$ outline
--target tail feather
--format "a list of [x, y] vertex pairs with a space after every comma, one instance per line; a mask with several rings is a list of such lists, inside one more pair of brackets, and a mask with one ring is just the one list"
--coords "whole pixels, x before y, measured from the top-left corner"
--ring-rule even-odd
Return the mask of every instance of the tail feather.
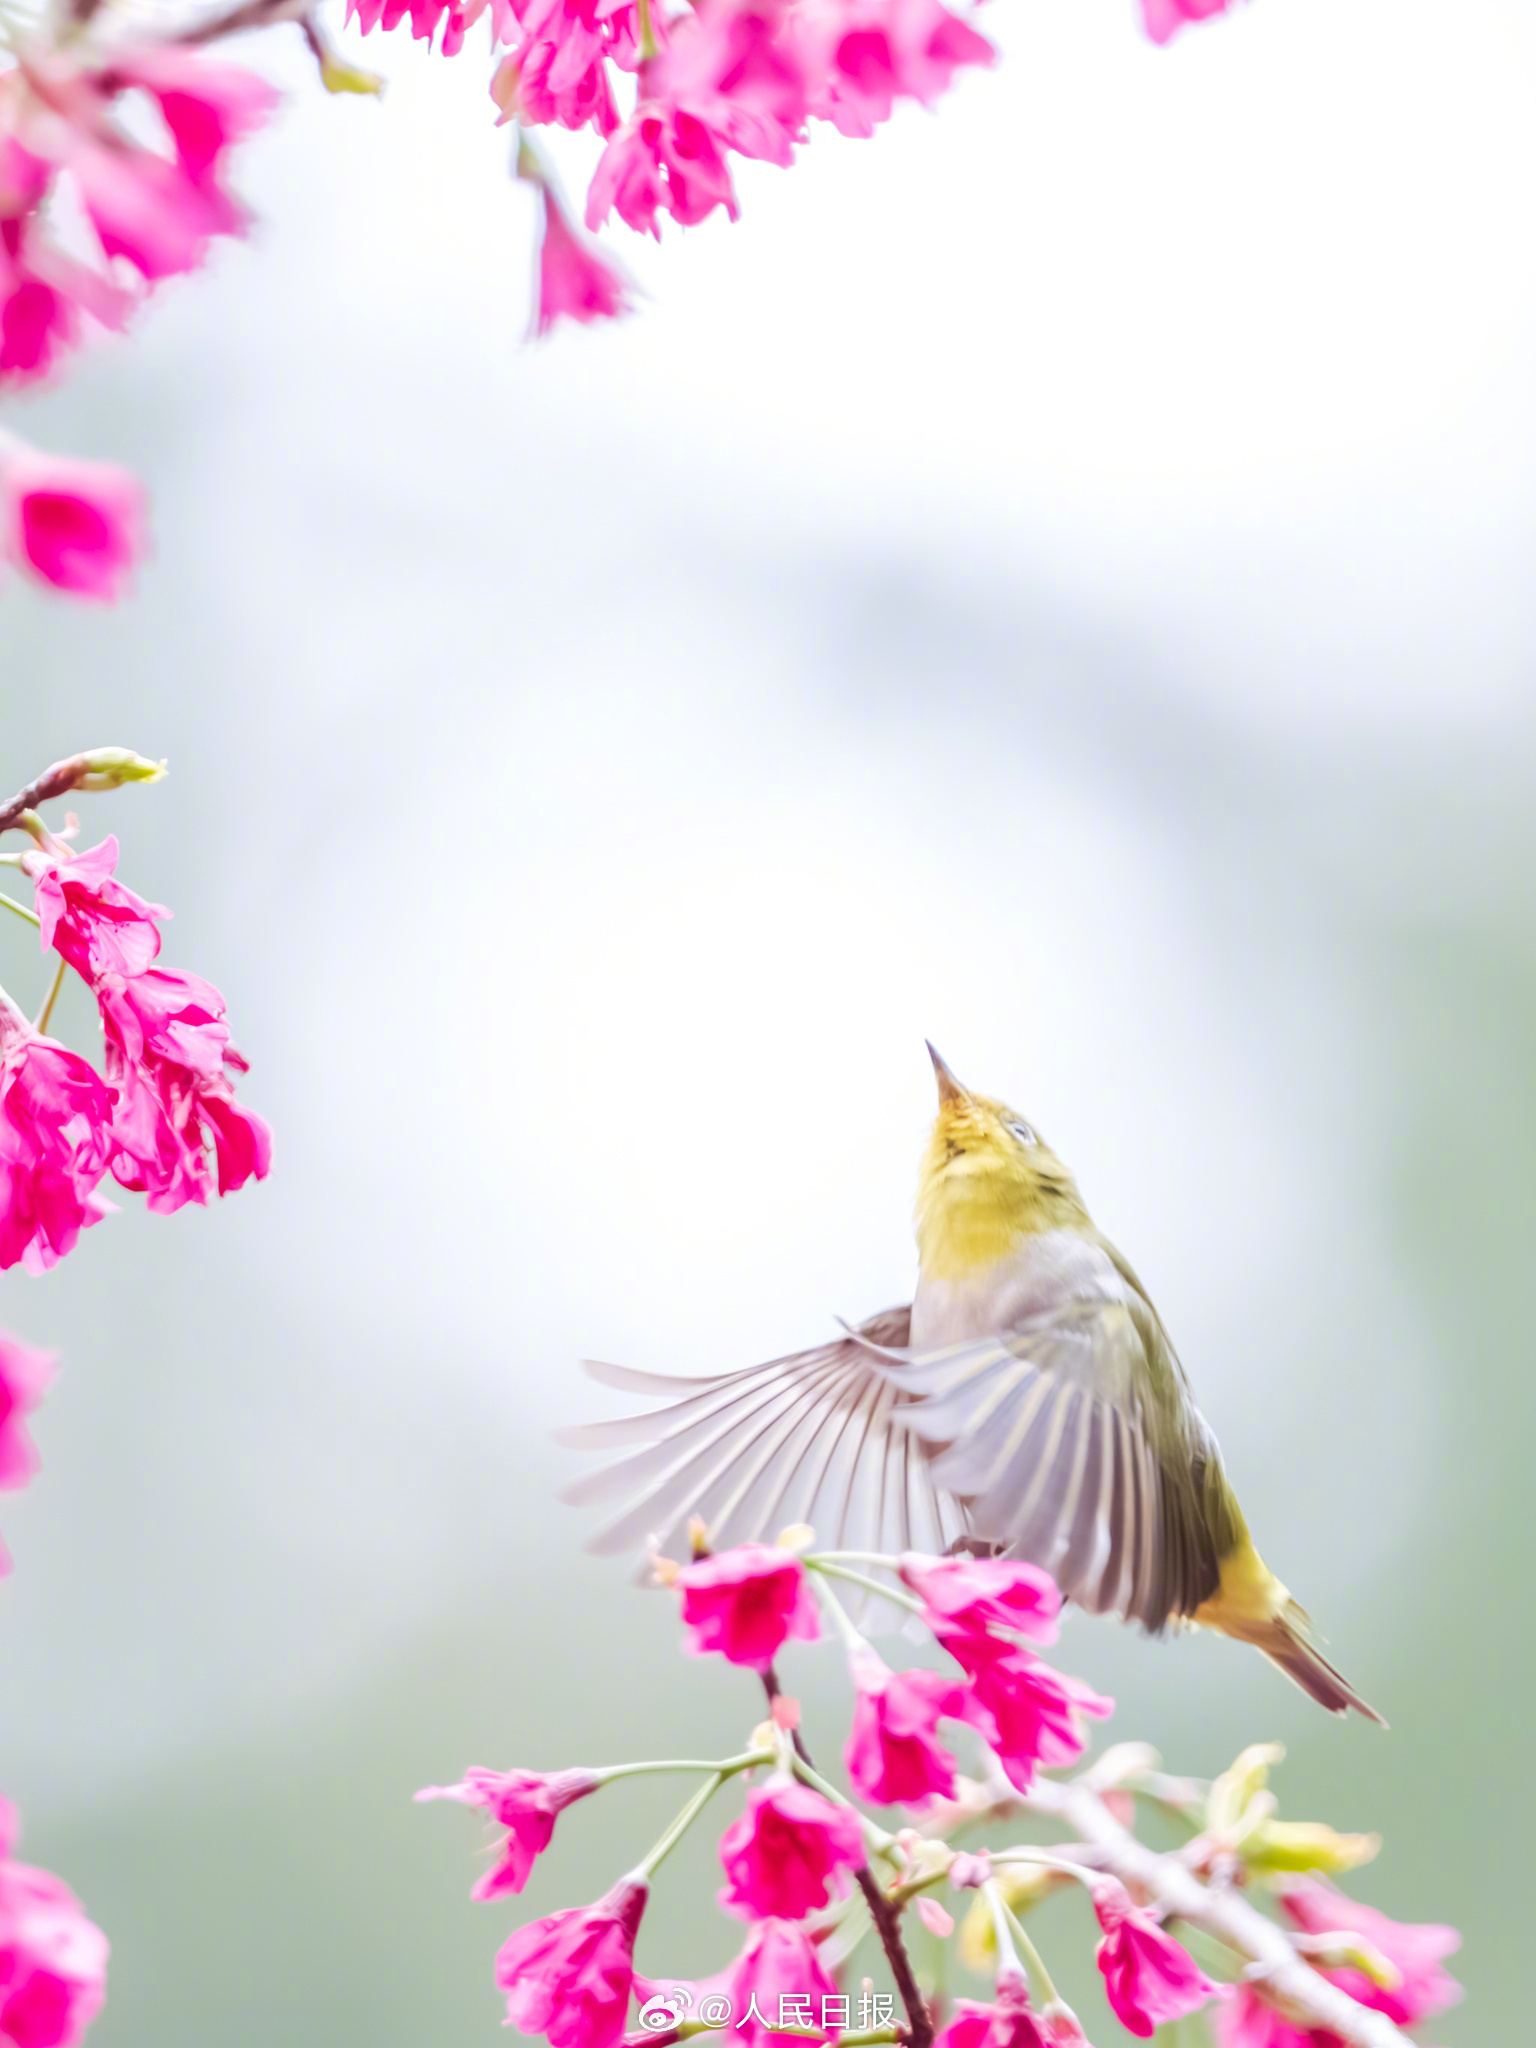
[[1308, 1637], [1306, 1613], [1292, 1600], [1267, 1623], [1255, 1625], [1244, 1636], [1304, 1692], [1326, 1710], [1341, 1716], [1352, 1710], [1385, 1728], [1385, 1718], [1354, 1691], [1338, 1670], [1326, 1660]]

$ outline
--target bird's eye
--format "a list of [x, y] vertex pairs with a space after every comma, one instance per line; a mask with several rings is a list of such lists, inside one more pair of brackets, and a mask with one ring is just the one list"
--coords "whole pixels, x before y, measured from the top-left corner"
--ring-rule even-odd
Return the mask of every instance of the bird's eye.
[[1019, 1120], [1008, 1122], [1007, 1129], [1023, 1146], [1035, 1146], [1038, 1141], [1036, 1135], [1028, 1125]]

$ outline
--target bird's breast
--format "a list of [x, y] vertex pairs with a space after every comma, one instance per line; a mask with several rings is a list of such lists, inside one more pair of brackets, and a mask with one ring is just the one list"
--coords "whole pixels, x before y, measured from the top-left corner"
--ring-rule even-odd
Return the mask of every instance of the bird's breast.
[[1073, 1300], [1125, 1301], [1129, 1296], [1126, 1284], [1110, 1257], [1095, 1243], [1073, 1231], [1055, 1230], [1026, 1236], [991, 1266], [950, 1279], [921, 1274], [913, 1300], [910, 1343], [916, 1352], [934, 1349], [1011, 1330], [1032, 1316], [1048, 1313]]

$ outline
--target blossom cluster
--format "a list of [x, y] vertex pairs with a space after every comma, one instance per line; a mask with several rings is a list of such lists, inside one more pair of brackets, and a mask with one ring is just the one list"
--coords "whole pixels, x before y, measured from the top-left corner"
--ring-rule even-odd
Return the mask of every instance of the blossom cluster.
[[[77, 33], [39, 34], [18, 45], [13, 66], [0, 72], [0, 393], [34, 384], [59, 368], [90, 328], [123, 329], [141, 299], [164, 280], [200, 268], [214, 239], [243, 233], [248, 216], [227, 187], [228, 153], [269, 116], [277, 97], [264, 79], [174, 43], [81, 41]], [[0, 436], [0, 559], [43, 583], [90, 598], [116, 598], [144, 547], [144, 513], [138, 485], [115, 467], [48, 456], [9, 433]], [[84, 255], [65, 248], [57, 223], [72, 207], [83, 220], [90, 244]], [[136, 120], [151, 109], [167, 139], [164, 149], [137, 140]]]
[[[26, 831], [30, 844], [0, 858], [33, 885], [32, 909], [0, 889], [3, 906], [36, 928], [41, 950], [55, 962], [52, 986], [34, 1019], [0, 987], [0, 1266], [42, 1274], [73, 1250], [82, 1232], [113, 1211], [103, 1183], [142, 1193], [151, 1212], [167, 1213], [235, 1190], [268, 1174], [272, 1135], [264, 1120], [236, 1099], [234, 1080], [248, 1065], [233, 1044], [220, 991], [199, 976], [159, 966], [160, 926], [171, 914], [118, 881], [115, 836], [81, 852], [73, 849], [74, 819], [56, 834], [20, 798], [0, 811], [5, 823]], [[22, 1422], [48, 1379], [51, 1361], [14, 1343], [0, 1359], [0, 1488], [24, 1484], [34, 1463]], [[59, 764], [23, 794], [54, 795], [156, 779], [161, 767], [123, 749], [100, 749]], [[50, 1036], [48, 1027], [63, 978], [72, 971], [94, 997], [102, 1040], [100, 1065]]]
[[[657, 1580], [675, 1592], [690, 1654], [719, 1657], [761, 1678], [770, 1710], [739, 1755], [714, 1761], [668, 1760], [555, 1771], [470, 1769], [459, 1782], [417, 1794], [477, 1807], [496, 1827], [499, 1847], [473, 1895], [485, 1900], [523, 1891], [564, 1810], [625, 1776], [668, 1771], [701, 1773], [704, 1781], [654, 1847], [593, 1904], [563, 1909], [517, 1929], [500, 1949], [495, 1971], [510, 2024], [559, 2048], [627, 2048], [713, 2030], [736, 2048], [761, 2048], [773, 2038], [967, 2048], [1088, 2048], [1083, 2023], [1060, 1996], [1022, 1918], [1052, 1888], [1079, 1887], [1097, 1923], [1095, 1956], [1109, 2010], [1138, 2039], [1192, 2014], [1209, 2014], [1221, 2048], [1327, 2048], [1399, 2037], [1366, 2028], [1417, 2024], [1460, 1995], [1442, 1963], [1459, 1938], [1448, 1927], [1404, 1926], [1346, 1897], [1331, 1881], [1376, 1853], [1377, 1838], [1280, 1820], [1266, 1777], [1280, 1750], [1253, 1748], [1210, 1785], [1166, 1777], [1145, 1745], [1118, 1745], [1065, 1781], [1046, 1772], [1083, 1763], [1091, 1722], [1109, 1715], [1113, 1704], [1038, 1656], [1056, 1637], [1061, 1596], [1048, 1575], [1025, 1563], [989, 1558], [816, 1554], [810, 1530], [710, 1555], [699, 1533], [691, 1561], [655, 1560]], [[720, 1906], [749, 1925], [740, 1950], [714, 1974], [692, 1981], [640, 1970], [634, 1955], [656, 1869], [713, 1797], [737, 1776], [748, 1785], [741, 1812], [719, 1839]], [[776, 1661], [787, 1643], [819, 1641], [830, 1630], [844, 1645], [855, 1699], [842, 1762], [852, 1797], [818, 1772], [803, 1738], [798, 1704], [779, 1689]], [[939, 2008], [918, 1991], [901, 1929], [908, 1908], [941, 1940], [955, 1931], [955, 1917], [935, 1894], [945, 1888], [966, 1906], [960, 1957], [993, 1977], [992, 1995]], [[898, 1610], [926, 1631], [954, 1668], [891, 1670], [837, 1589], [852, 1587], [870, 1616]], [[1085, 1826], [1082, 1842], [953, 1848], [956, 1831], [1034, 1814]], [[884, 1947], [898, 1995], [853, 1989], [837, 1977], [871, 1931]], [[1177, 1853], [1156, 1857], [1133, 1834], [1139, 1798], [1177, 1817], [1189, 1838]], [[1234, 1985], [1211, 1976], [1169, 1923], [1206, 1934], [1207, 1900], [1223, 1958], [1253, 1965]], [[938, 1729], [947, 1720], [967, 1731], [981, 1770], [965, 1777]], [[1244, 1894], [1273, 1895], [1290, 1936]], [[905, 1823], [892, 1833], [868, 1809], [905, 1808]]]
[[[468, 30], [483, 21], [490, 43], [490, 119], [517, 123], [516, 175], [538, 188], [541, 223], [532, 331], [613, 318], [629, 310], [633, 291], [622, 268], [592, 237], [609, 218], [659, 238], [663, 216], [687, 228], [718, 212], [737, 219], [734, 159], [791, 165], [816, 121], [852, 138], [870, 138], [903, 101], [931, 107], [963, 68], [990, 66], [996, 54], [972, 15], [940, 0], [453, 0], [347, 0], [361, 33], [402, 25], [449, 57], [462, 51]], [[314, 10], [287, 0], [245, 0], [156, 37], [112, 22], [109, 0], [63, 2], [23, 32], [0, 10], [0, 398], [56, 374], [91, 329], [120, 331], [162, 281], [200, 269], [217, 239], [243, 235], [248, 215], [228, 184], [231, 152], [270, 118], [278, 96], [258, 74], [205, 54], [221, 34], [300, 19], [328, 91], [378, 93], [383, 82], [332, 51]], [[47, 586], [93, 600], [119, 597], [147, 546], [143, 495], [133, 478], [114, 466], [49, 454], [0, 429], [0, 562]], [[602, 142], [578, 224], [528, 131], [542, 127], [592, 131]], [[1229, 9], [1234, 0], [1140, 0], [1145, 28], [1155, 42]], [[74, 244], [63, 222], [79, 219]]]
[[[365, 32], [409, 19], [413, 35], [456, 55], [469, 25], [486, 14], [497, 53], [489, 90], [502, 122], [593, 131], [603, 141], [583, 208], [585, 229], [593, 233], [615, 215], [632, 230], [660, 238], [662, 216], [689, 228], [719, 210], [734, 222], [738, 214], [732, 157], [789, 167], [816, 120], [849, 138], [869, 139], [903, 101], [932, 108], [964, 66], [991, 66], [996, 53], [971, 16], [937, 0], [704, 0], [699, 6], [654, 0], [409, 0], [349, 0], [349, 14]], [[585, 322], [621, 315], [631, 306], [625, 273], [573, 222], [542, 159], [524, 135], [518, 154], [518, 174], [542, 189], [542, 224], [533, 331], [543, 333], [561, 316]], [[1225, 11], [1232, 0], [1142, 0], [1144, 27], [1155, 42], [1166, 42], [1183, 27]]]

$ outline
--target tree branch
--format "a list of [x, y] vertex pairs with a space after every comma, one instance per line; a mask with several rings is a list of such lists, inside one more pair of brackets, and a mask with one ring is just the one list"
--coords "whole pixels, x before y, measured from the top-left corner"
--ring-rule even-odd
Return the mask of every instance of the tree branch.
[[[910, 2048], [932, 2048], [934, 2033], [932, 2017], [918, 1985], [900, 1928], [900, 1910], [886, 1895], [866, 1861], [854, 1874], [883, 1948], [907, 2017], [906, 2039]], [[775, 1670], [771, 1665], [762, 1677], [770, 1708], [781, 1693]], [[797, 1728], [791, 1734], [796, 1752], [810, 1769], [815, 1767]]]
[[311, 10], [315, 0], [243, 0], [240, 4], [188, 28], [173, 39], [181, 45], [192, 47], [202, 46], [227, 36], [288, 21], [302, 21]]
[[1099, 1795], [1079, 1780], [1064, 1783], [1040, 1779], [1028, 1794], [1000, 1796], [996, 1810], [1021, 1809], [1065, 1823], [1080, 1840], [1052, 1854], [1106, 1871], [1162, 1909], [1219, 1940], [1249, 1962], [1248, 1981], [1256, 1983], [1288, 2015], [1308, 2029], [1330, 2032], [1352, 2048], [1413, 2048], [1413, 2044], [1386, 2017], [1363, 2006], [1303, 1961], [1282, 1929], [1235, 1890], [1207, 1888], [1176, 1855], [1158, 1853], [1142, 1843], [1109, 1812]]
[[25, 811], [38, 808], [41, 804], [78, 789], [89, 771], [85, 754], [77, 754], [53, 765], [7, 802], [0, 806], [0, 832], [13, 828]]

